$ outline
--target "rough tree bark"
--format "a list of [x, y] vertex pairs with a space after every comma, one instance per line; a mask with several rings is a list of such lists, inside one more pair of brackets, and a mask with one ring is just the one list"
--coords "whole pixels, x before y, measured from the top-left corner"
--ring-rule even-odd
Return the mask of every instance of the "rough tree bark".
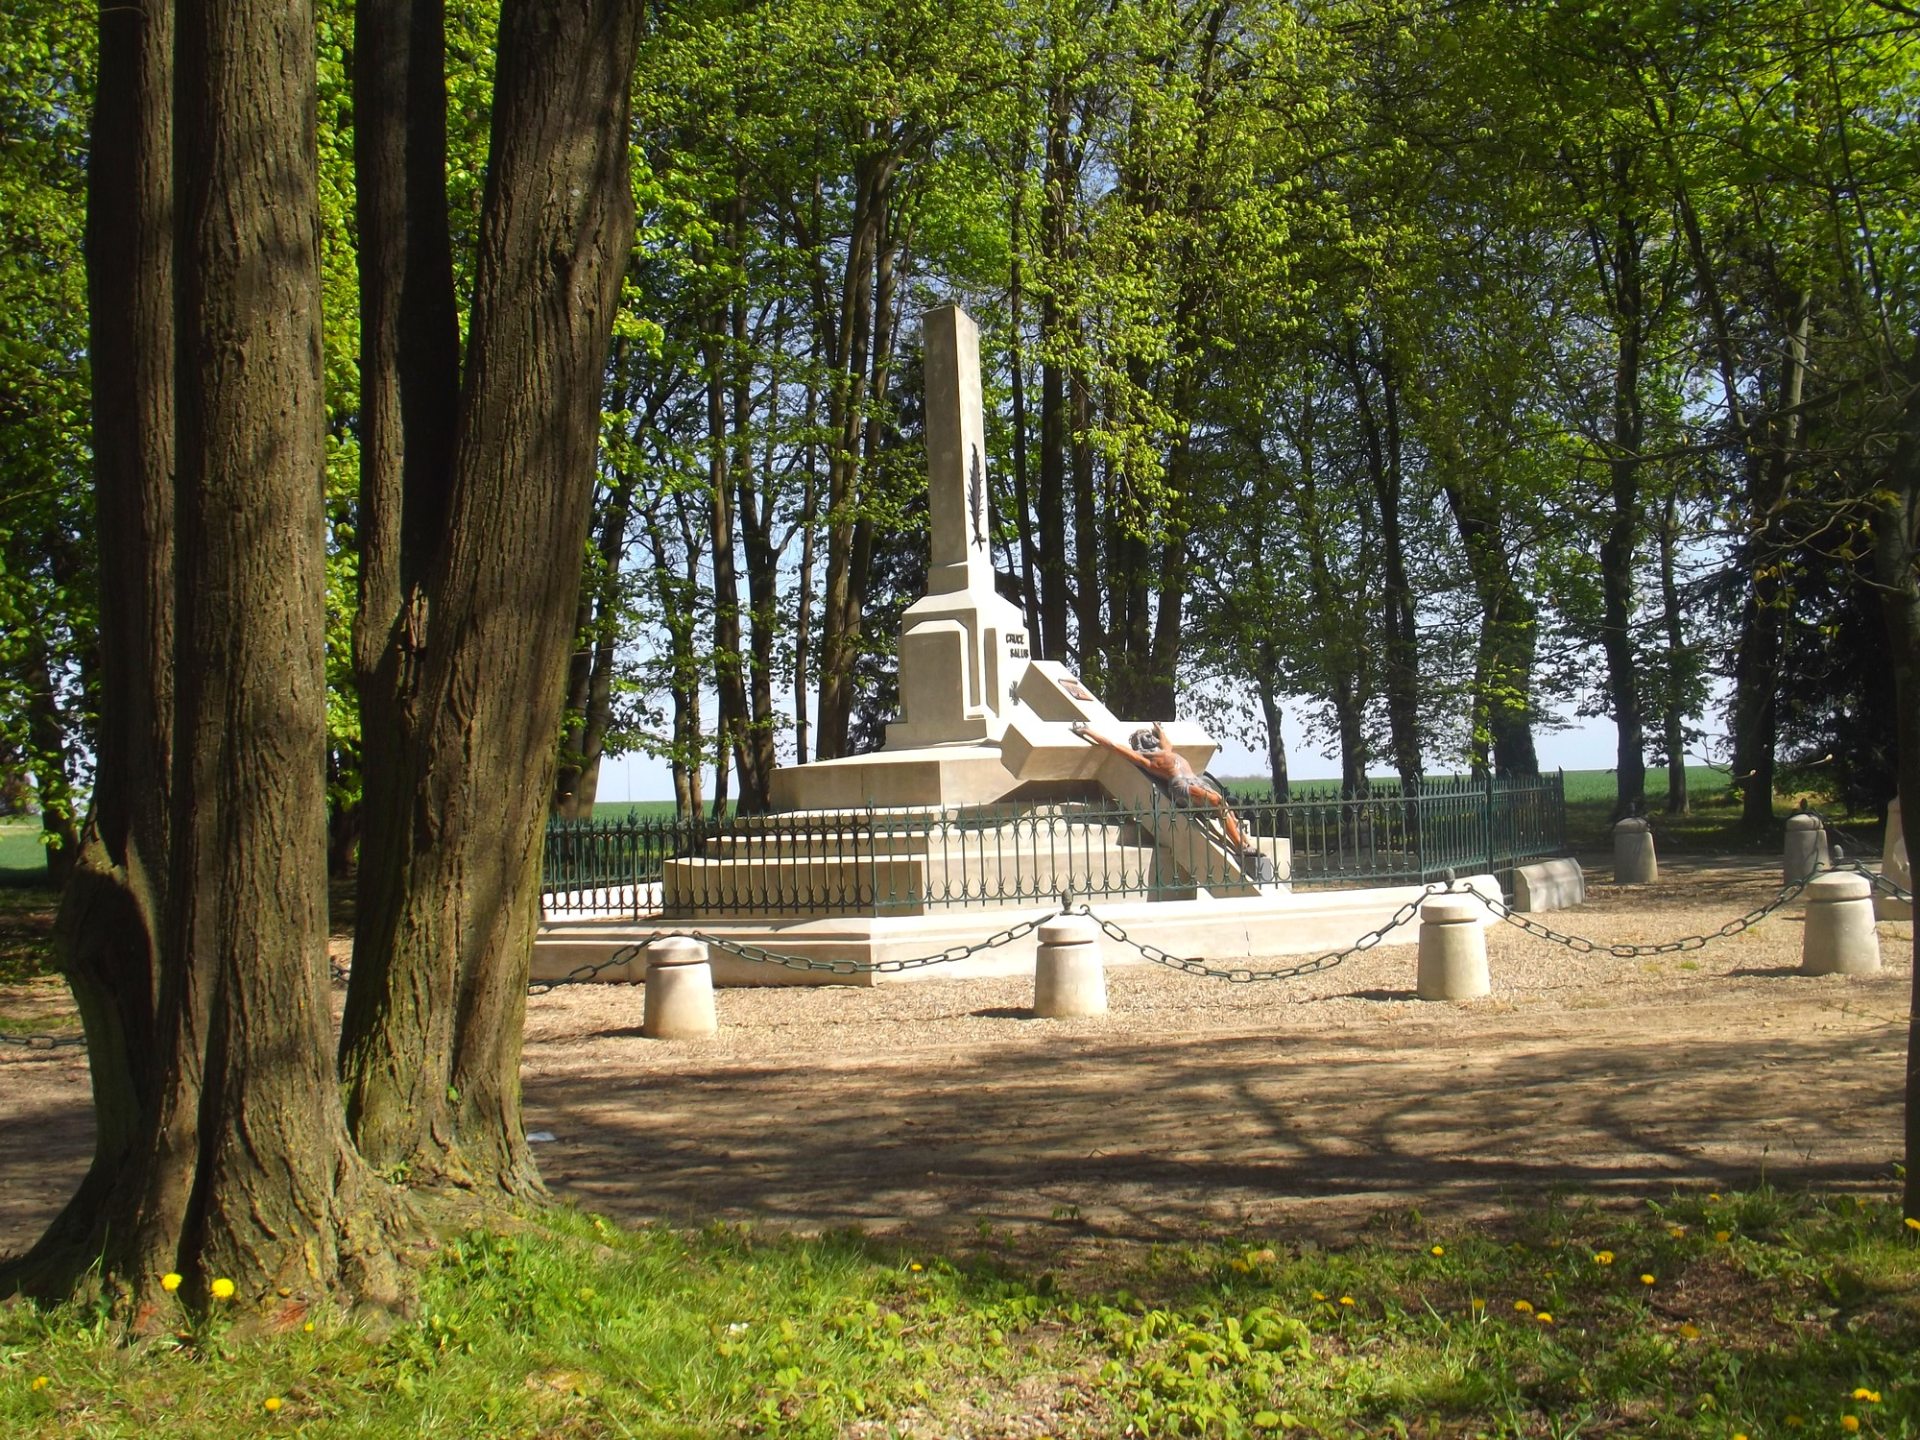
[[[1888, 485], [1877, 490], [1867, 506], [1872, 528], [1874, 577], [1879, 587], [1896, 689], [1898, 788], [1903, 814], [1920, 812], [1920, 708], [1920, 335], [1916, 335], [1897, 377], [1906, 396], [1898, 417]], [[1916, 964], [1910, 1002], [1904, 1103], [1904, 1151], [1903, 1214], [1920, 1221], [1920, 964]], [[1914, 959], [1920, 963], [1920, 927], [1915, 927]]]
[[[1404, 536], [1402, 448], [1399, 415], [1399, 380], [1390, 356], [1383, 353], [1364, 356], [1355, 337], [1339, 355], [1351, 385], [1369, 478], [1381, 526], [1383, 674], [1389, 721], [1389, 740], [1397, 773], [1406, 792], [1417, 790], [1423, 769], [1419, 713], [1419, 678], [1415, 599], [1408, 571]], [[1379, 404], [1376, 411], [1373, 388], [1375, 377], [1379, 385]]]
[[409, 813], [368, 814], [369, 839], [394, 868], [391, 902], [361, 916], [341, 1056], [355, 1138], [374, 1165], [493, 1192], [536, 1194], [541, 1186], [521, 1129], [518, 1067], [527, 972], [537, 915], [539, 854], [556, 762], [555, 746], [590, 507], [602, 374], [634, 220], [627, 164], [628, 84], [640, 32], [639, 0], [508, 1], [501, 18], [490, 152], [477, 255], [476, 281], [445, 520], [415, 559], [422, 583], [395, 640], [416, 656], [418, 724], [395, 760], [412, 785]]
[[[1645, 304], [1641, 267], [1641, 230], [1630, 213], [1615, 216], [1610, 257], [1597, 235], [1593, 242], [1602, 278], [1610, 278], [1609, 299], [1616, 330], [1609, 453], [1607, 463], [1610, 515], [1599, 553], [1603, 603], [1601, 632], [1610, 708], [1617, 730], [1615, 818], [1643, 809], [1645, 779], [1643, 722], [1633, 633], [1633, 567], [1640, 522], [1640, 468], [1645, 430], [1641, 398]], [[1625, 183], [1627, 162], [1624, 156], [1615, 162], [1616, 180]]]
[[103, 576], [99, 628], [101, 711], [93, 803], [55, 927], [55, 952], [84, 1018], [95, 1111], [95, 1154], [78, 1190], [24, 1262], [58, 1291], [99, 1253], [91, 1234], [142, 1130], [153, 1096], [154, 1007], [166, 910], [173, 724], [174, 607], [173, 580], [174, 357], [173, 352], [171, 102], [174, 11], [171, 0], [134, 0], [100, 6], [97, 95], [88, 170], [87, 259], [94, 411], [95, 527]]
[[[93, 1227], [104, 1280], [131, 1301], [135, 1326], [149, 1324], [161, 1274], [179, 1270], [191, 1300], [204, 1300], [212, 1277], [229, 1276], [251, 1297], [278, 1291], [301, 1300], [339, 1289], [382, 1302], [398, 1298], [393, 1199], [351, 1148], [329, 1060], [325, 890], [323, 389], [321, 371], [313, 12], [304, 4], [270, 6], [251, 0], [189, 0], [178, 9], [173, 87], [175, 464], [172, 596], [174, 676], [168, 871], [137, 1125]], [[119, 522], [146, 519], [158, 468], [148, 455], [102, 475]], [[144, 615], [145, 633], [125, 633], [148, 592], [108, 618], [122, 673], [145, 660], [161, 613]], [[113, 156], [125, 180], [159, 159], [147, 134]], [[126, 121], [141, 130], [165, 104], [149, 90]], [[134, 204], [142, 224], [163, 220], [145, 183]], [[154, 732], [132, 736], [141, 763], [153, 758]], [[151, 554], [135, 556], [137, 575], [152, 575]]]
[[1686, 718], [1683, 668], [1686, 662], [1685, 626], [1676, 572], [1680, 531], [1677, 493], [1670, 489], [1664, 502], [1659, 533], [1659, 572], [1667, 659], [1665, 692], [1662, 696], [1663, 744], [1667, 760], [1668, 792], [1664, 813], [1671, 815], [1690, 814], [1690, 796], [1686, 763]]

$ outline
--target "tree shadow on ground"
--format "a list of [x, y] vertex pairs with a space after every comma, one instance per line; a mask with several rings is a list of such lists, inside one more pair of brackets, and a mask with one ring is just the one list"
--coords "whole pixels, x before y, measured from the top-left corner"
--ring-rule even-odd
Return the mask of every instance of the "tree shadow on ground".
[[528, 1121], [559, 1136], [541, 1157], [550, 1184], [588, 1209], [682, 1223], [745, 1220], [811, 1230], [858, 1224], [947, 1236], [985, 1225], [1050, 1226], [1064, 1207], [1078, 1216], [1079, 1233], [1142, 1243], [1265, 1224], [1350, 1234], [1356, 1216], [1410, 1204], [1474, 1216], [1559, 1190], [1624, 1202], [1666, 1193], [1676, 1185], [1736, 1186], [1763, 1170], [1771, 1180], [1832, 1189], [1876, 1183], [1898, 1144], [1899, 1064], [1892, 1052], [1863, 1064], [1859, 1034], [1838, 1032], [1788, 1039], [1648, 1040], [1570, 1050], [1522, 1040], [1444, 1039], [1410, 1055], [1392, 1035], [1309, 1045], [1268, 1036], [1212, 1037], [1180, 1043], [1016, 1047], [890, 1058], [850, 1067], [691, 1064], [683, 1070], [637, 1074], [607, 1065], [593, 1087], [573, 1077], [536, 1077], [528, 1087]]

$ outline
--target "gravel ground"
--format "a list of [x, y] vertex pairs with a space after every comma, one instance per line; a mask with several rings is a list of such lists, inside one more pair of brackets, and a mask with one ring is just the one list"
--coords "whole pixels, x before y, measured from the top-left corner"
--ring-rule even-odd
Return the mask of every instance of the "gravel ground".
[[[1882, 923], [1883, 973], [1856, 979], [1797, 975], [1802, 926], [1799, 906], [1697, 952], [1632, 960], [1576, 953], [1502, 925], [1488, 936], [1494, 996], [1459, 1006], [1415, 1001], [1412, 945], [1384, 946], [1314, 977], [1240, 986], [1143, 965], [1110, 969], [1108, 1016], [1071, 1022], [1032, 1020], [1030, 980], [1006, 979], [721, 992], [721, 1035], [707, 1042], [645, 1041], [640, 987], [578, 985], [530, 1001], [526, 1056], [527, 1124], [555, 1193], [627, 1220], [746, 1221], [807, 1231], [855, 1224], [939, 1244], [998, 1230], [1062, 1252], [1250, 1227], [1339, 1235], [1384, 1211], [1486, 1218], [1554, 1191], [1622, 1203], [1693, 1184], [1734, 1186], [1759, 1176], [1835, 1189], [1884, 1187], [1898, 1149], [1912, 945], [1910, 924]], [[91, 1139], [82, 1055], [0, 1047], [0, 1253], [28, 1242], [78, 1180]], [[1555, 927], [1606, 943], [1651, 943], [1712, 930], [1778, 892], [1777, 864], [1731, 859], [1665, 861], [1659, 885], [1629, 890], [1593, 884], [1584, 908], [1542, 917]], [[0, 1015], [43, 1014], [54, 1001], [46, 985], [0, 990]]]

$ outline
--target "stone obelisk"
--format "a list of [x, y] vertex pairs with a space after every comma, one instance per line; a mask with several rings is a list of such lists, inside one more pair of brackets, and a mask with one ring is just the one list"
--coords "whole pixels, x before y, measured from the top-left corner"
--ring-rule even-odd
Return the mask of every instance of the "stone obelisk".
[[931, 545], [927, 593], [905, 611], [899, 650], [899, 686], [904, 718], [888, 725], [886, 749], [999, 741], [1028, 657], [1028, 643], [1021, 611], [996, 593], [990, 543], [991, 513], [987, 479], [977, 326], [957, 305], [929, 311], [923, 321], [926, 447], [928, 456]]

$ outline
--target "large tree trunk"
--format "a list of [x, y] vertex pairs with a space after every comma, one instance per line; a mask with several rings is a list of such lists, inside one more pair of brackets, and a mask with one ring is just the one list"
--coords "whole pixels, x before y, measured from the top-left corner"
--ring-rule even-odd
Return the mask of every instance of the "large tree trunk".
[[369, 814], [369, 827], [393, 823], [397, 905], [361, 919], [341, 1057], [356, 1141], [375, 1165], [508, 1194], [536, 1194], [541, 1187], [522, 1131], [518, 1072], [527, 974], [538, 911], [538, 871], [591, 498], [602, 374], [634, 219], [627, 165], [627, 87], [639, 35], [638, 0], [576, 0], [555, 6], [512, 0], [502, 10], [488, 175], [445, 531], [422, 566], [420, 732], [402, 756], [415, 796], [408, 820]]
[[313, 17], [308, 7], [189, 1], [179, 11], [175, 97], [177, 399], [175, 545], [176, 676], [169, 886], [152, 1053], [153, 1101], [101, 1225], [105, 1274], [135, 1301], [138, 1325], [164, 1271], [185, 1274], [189, 1297], [203, 1301], [213, 1276], [232, 1277], [250, 1297], [290, 1291], [307, 1298], [339, 1288], [382, 1301], [397, 1295], [391, 1241], [392, 1202], [349, 1145], [330, 1063], [326, 957], [323, 439]]
[[150, 1113], [154, 1088], [155, 1003], [166, 910], [172, 759], [174, 651], [173, 534], [174, 382], [172, 256], [172, 66], [174, 12], [171, 0], [133, 0], [100, 6], [98, 84], [88, 171], [87, 260], [91, 337], [95, 522], [102, 577], [99, 628], [101, 711], [93, 803], [55, 928], [55, 955], [76, 998], [86, 1032], [95, 1117], [94, 1156], [82, 1184], [25, 1262], [57, 1292], [99, 1254], [89, 1240]]
[[[1903, 370], [1906, 398], [1900, 416], [1889, 478], [1891, 483], [1877, 493], [1869, 507], [1872, 524], [1874, 578], [1879, 586], [1896, 692], [1898, 790], [1903, 814], [1920, 813], [1920, 336], [1915, 337]], [[1903, 1214], [1910, 1220], [1920, 1220], [1920, 927], [1915, 927], [1904, 1099], [1904, 1153]]]

